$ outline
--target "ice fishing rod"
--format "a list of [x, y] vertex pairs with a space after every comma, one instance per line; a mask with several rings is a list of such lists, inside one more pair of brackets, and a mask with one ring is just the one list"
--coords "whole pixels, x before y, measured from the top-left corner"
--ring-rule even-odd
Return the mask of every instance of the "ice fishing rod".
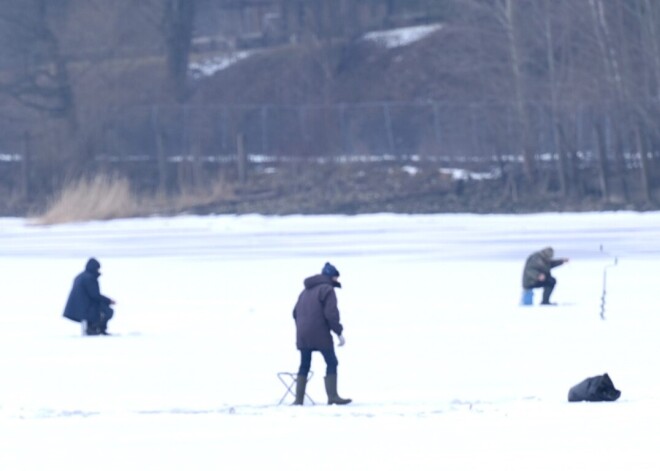
[[[605, 312], [607, 279], [607, 269], [617, 266], [618, 262], [618, 256], [614, 255], [613, 263], [606, 265], [603, 270], [603, 282], [601, 299], [600, 312], [600, 318], [605, 321]], [[601, 243], [600, 248], [600, 252], [608, 255], [613, 257], [613, 255], [608, 253], [603, 250], [603, 246]]]

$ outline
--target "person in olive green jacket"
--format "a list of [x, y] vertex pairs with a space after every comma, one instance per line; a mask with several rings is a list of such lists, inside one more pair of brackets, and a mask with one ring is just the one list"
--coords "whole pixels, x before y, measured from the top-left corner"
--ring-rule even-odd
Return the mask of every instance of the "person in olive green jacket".
[[523, 289], [543, 288], [543, 295], [541, 305], [551, 305], [550, 298], [556, 284], [556, 279], [551, 276], [551, 269], [568, 262], [568, 258], [553, 259], [554, 251], [552, 247], [546, 247], [540, 251], [532, 253], [527, 259], [524, 268], [522, 280]]

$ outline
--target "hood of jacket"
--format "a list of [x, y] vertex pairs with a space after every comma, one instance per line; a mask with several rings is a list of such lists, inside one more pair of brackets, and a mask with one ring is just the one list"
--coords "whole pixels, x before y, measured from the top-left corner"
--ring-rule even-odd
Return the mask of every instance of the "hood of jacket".
[[101, 276], [100, 275], [100, 268], [101, 266], [99, 262], [94, 258], [90, 258], [87, 262], [85, 267], [85, 271], [97, 277]]
[[541, 249], [541, 254], [544, 259], [548, 260], [552, 259], [554, 255], [554, 251], [552, 247], [547, 247], [542, 250]]
[[335, 288], [341, 288], [341, 284], [337, 281], [335, 281], [330, 277], [320, 274], [318, 275], [314, 275], [305, 279], [304, 282], [304, 288], [309, 289], [319, 285], [326, 284], [331, 286]]

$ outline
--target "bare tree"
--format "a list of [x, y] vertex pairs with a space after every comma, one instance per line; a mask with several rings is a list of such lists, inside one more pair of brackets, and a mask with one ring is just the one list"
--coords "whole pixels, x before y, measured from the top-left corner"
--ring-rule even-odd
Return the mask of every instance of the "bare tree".
[[567, 193], [567, 178], [566, 150], [563, 140], [563, 132], [559, 115], [559, 86], [557, 74], [555, 34], [552, 19], [550, 0], [543, 0], [542, 10], [543, 24], [543, 30], [545, 42], [548, 73], [547, 81], [548, 80], [550, 96], [550, 111], [554, 133], [553, 134], [558, 160], [558, 165], [559, 187], [561, 195], [565, 197]]
[[0, 79], [0, 92], [7, 94], [26, 107], [47, 113], [51, 116], [65, 119], [71, 130], [76, 130], [78, 123], [73, 88], [70, 77], [68, 60], [61, 50], [60, 40], [52, 25], [53, 7], [47, 0], [28, 0], [20, 2], [7, 2], [0, 10], [0, 22], [4, 23], [3, 33], [7, 36], [5, 46], [14, 61], [7, 69]]
[[636, 139], [640, 162], [640, 176], [644, 199], [649, 204], [653, 202], [653, 176], [654, 172], [653, 161], [649, 158], [650, 152], [651, 135], [659, 136], [656, 130], [658, 122], [653, 111], [647, 104], [655, 103], [660, 95], [660, 35], [659, 31], [660, 25], [660, 9], [656, 3], [648, 0], [636, 3], [632, 13], [639, 28], [639, 50], [641, 51], [639, 63], [645, 71], [646, 83], [639, 89], [645, 90], [635, 104], [636, 125]]
[[166, 48], [166, 56], [167, 68], [171, 82], [172, 90], [177, 102], [182, 103], [187, 99], [187, 89], [188, 67], [195, 13], [195, 0], [164, 0], [162, 23], [162, 27]]
[[160, 34], [162, 48], [165, 52], [165, 62], [169, 84], [169, 90], [176, 103], [184, 103], [188, 97], [188, 70], [196, 10], [196, 0], [142, 0], [135, 8], [138, 13], [144, 17], [146, 22]]
[[524, 76], [520, 47], [520, 40], [518, 32], [516, 12], [517, 0], [503, 0], [496, 3], [496, 13], [498, 18], [506, 32], [507, 42], [507, 48], [509, 53], [511, 72], [515, 96], [514, 103], [517, 118], [521, 131], [521, 147], [524, 164], [525, 174], [529, 183], [533, 182], [535, 178], [534, 173], [534, 155], [531, 145], [529, 121], [526, 104], [526, 79]]
[[625, 178], [626, 167], [623, 148], [622, 123], [627, 117], [624, 113], [624, 103], [626, 99], [626, 94], [620, 64], [620, 60], [615, 47], [612, 33], [607, 18], [605, 6], [601, 0], [588, 0], [593, 20], [593, 30], [605, 73], [606, 80], [613, 100], [614, 108], [614, 115], [611, 124], [614, 130], [615, 147], [614, 152], [614, 158], [617, 165], [617, 177], [621, 184], [623, 201], [629, 201], [629, 193]]

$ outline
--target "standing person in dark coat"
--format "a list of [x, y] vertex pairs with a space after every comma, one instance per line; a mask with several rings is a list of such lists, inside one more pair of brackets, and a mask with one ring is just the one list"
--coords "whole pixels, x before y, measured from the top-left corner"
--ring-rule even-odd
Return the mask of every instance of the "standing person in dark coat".
[[115, 304], [115, 301], [101, 294], [98, 279], [100, 276], [100, 263], [94, 258], [90, 258], [86, 264], [85, 270], [74, 279], [73, 285], [66, 304], [63, 316], [77, 322], [86, 322], [86, 335], [109, 335], [107, 332], [107, 323], [112, 318], [114, 310], [109, 306]]
[[552, 247], [546, 247], [540, 251], [533, 253], [527, 258], [523, 273], [522, 282], [524, 290], [543, 287], [543, 292], [542, 305], [547, 305], [551, 304], [550, 299], [551, 294], [556, 284], [556, 279], [552, 277], [550, 272], [552, 268], [556, 267], [568, 262], [569, 258], [553, 259], [554, 251]]
[[342, 334], [343, 330], [338, 309], [335, 288], [340, 288], [342, 284], [338, 282], [339, 272], [332, 264], [326, 263], [322, 270], [321, 274], [312, 276], [304, 280], [304, 289], [300, 295], [293, 311], [293, 315], [296, 325], [297, 348], [300, 352], [301, 360], [296, 383], [296, 397], [294, 405], [303, 405], [308, 374], [311, 366], [312, 353], [317, 350], [323, 355], [326, 365], [325, 387], [328, 398], [328, 404], [335, 404], [342, 405], [350, 403], [352, 399], [342, 399], [337, 392], [337, 371], [338, 361], [335, 353], [331, 331], [337, 335], [340, 348], [346, 343]]

